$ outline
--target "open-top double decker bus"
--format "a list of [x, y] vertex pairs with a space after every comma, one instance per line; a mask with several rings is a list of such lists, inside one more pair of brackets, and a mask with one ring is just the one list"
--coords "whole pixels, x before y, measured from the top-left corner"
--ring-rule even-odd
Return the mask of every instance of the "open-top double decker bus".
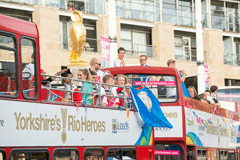
[[[108, 69], [113, 75], [122, 74], [126, 75], [132, 86], [137, 87], [145, 85], [148, 78], [147, 86], [155, 95], [161, 103], [161, 108], [165, 116], [174, 127], [170, 129], [162, 127], [154, 128], [149, 128], [147, 131], [143, 130], [142, 123], [139, 123], [138, 114], [127, 98], [120, 95], [116, 97], [124, 100], [123, 106], [119, 107], [111, 107], [101, 106], [101, 93], [97, 90], [92, 94], [96, 102], [95, 105], [83, 105], [83, 103], [76, 104], [73, 99], [73, 93], [86, 94], [82, 90], [76, 91], [61, 84], [57, 81], [41, 85], [40, 64], [39, 41], [37, 26], [33, 23], [22, 21], [6, 16], [0, 15], [1, 22], [0, 27], [0, 100], [0, 160], [12, 159], [16, 160], [41, 159], [47, 160], [56, 159], [70, 159], [74, 160], [83, 159], [106, 159], [110, 160], [135, 159], [142, 160], [154, 159], [159, 160], [182, 159], [238, 159], [239, 155], [236, 149], [237, 145], [238, 125], [238, 113], [229, 111], [225, 109], [217, 109], [213, 106], [209, 105], [184, 97], [179, 74], [176, 69], [164, 67], [132, 67], [110, 68]], [[67, 79], [71, 80], [71, 85], [80, 81], [74, 78], [70, 79], [56, 76], [51, 76], [58, 80]], [[30, 72], [26, 67], [34, 67], [34, 73]], [[208, 119], [211, 124], [207, 125]], [[103, 84], [98, 83], [99, 87]], [[125, 92], [125, 86], [122, 91]]]
[[[162, 160], [181, 159], [196, 160], [194, 159], [203, 160], [205, 159], [210, 160], [220, 160], [225, 159], [232, 160], [236, 160], [240, 158], [237, 148], [239, 143], [239, 117], [237, 112], [231, 111], [223, 108], [217, 108], [213, 105], [208, 104], [189, 98], [183, 96], [183, 93], [179, 75], [176, 71], [169, 68], [157, 67], [133, 67], [129, 68], [125, 67], [126, 68], [114, 68], [108, 69], [113, 74], [125, 74], [128, 78], [133, 86], [138, 86], [145, 83], [147, 77], [149, 78], [148, 87], [156, 96], [161, 104], [161, 109], [166, 117], [173, 126], [173, 129], [156, 127], [154, 131], [154, 146], [155, 160]], [[176, 88], [174, 97], [167, 92], [173, 93], [174, 88]]]

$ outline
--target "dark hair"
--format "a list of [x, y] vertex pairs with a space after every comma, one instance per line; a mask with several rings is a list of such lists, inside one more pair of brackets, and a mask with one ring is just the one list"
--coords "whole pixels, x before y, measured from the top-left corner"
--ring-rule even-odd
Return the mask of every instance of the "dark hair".
[[118, 53], [123, 50], [125, 53], [125, 49], [122, 47], [121, 47], [118, 49]]
[[211, 94], [210, 90], [205, 90], [205, 92], [209, 92]]
[[90, 74], [93, 75], [97, 75], [97, 72], [94, 71], [90, 71]]
[[31, 56], [31, 57], [33, 60], [35, 55], [34, 54], [34, 51]]
[[110, 79], [111, 78], [113, 78], [112, 75], [108, 74], [103, 77], [103, 82], [106, 83], [106, 81]]
[[210, 90], [212, 93], [216, 91], [217, 89], [218, 91], [218, 87], [214, 85], [210, 87]]

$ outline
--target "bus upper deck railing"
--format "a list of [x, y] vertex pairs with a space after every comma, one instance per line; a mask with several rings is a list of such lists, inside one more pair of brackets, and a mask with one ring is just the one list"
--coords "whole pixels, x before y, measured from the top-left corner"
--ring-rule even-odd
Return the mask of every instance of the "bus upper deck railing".
[[[75, 93], [83, 95], [85, 94], [87, 95], [91, 95], [92, 97], [90, 98], [95, 98], [96, 100], [96, 104], [95, 102], [94, 106], [98, 107], [102, 106], [101, 101], [104, 96], [111, 98], [109, 99], [111, 100], [114, 98], [123, 99], [123, 106], [120, 107], [131, 109], [133, 106], [130, 99], [126, 95], [126, 89], [130, 89], [124, 86], [120, 86], [102, 83], [89, 81], [80, 80], [75, 78], [71, 78], [56, 76], [45, 74], [40, 74], [43, 76], [51, 77], [56, 79], [51, 83], [50, 81], [41, 81], [47, 83], [46, 85], [42, 85], [42, 89], [47, 89], [48, 91], [47, 99], [42, 101], [47, 101], [51, 102], [51, 94], [55, 91], [65, 92], [65, 96], [63, 97], [66, 101], [63, 102], [66, 103], [79, 103], [82, 105], [84, 105], [84, 100], [83, 100], [80, 102], [76, 102], [74, 99], [73, 94]], [[101, 92], [101, 88], [102, 86], [106, 86], [113, 87], [122, 88], [122, 92], [121, 96], [115, 96], [111, 94], [112, 91], [110, 90], [110, 95], [105, 94], [105, 95], [102, 94]], [[88, 82], [96, 85], [96, 92], [89, 93], [83, 91], [83, 87], [81, 85], [79, 86], [73, 84], [79, 83], [79, 82], [83, 84], [83, 83]], [[63, 83], [59, 83], [60, 80], [70, 80], [70, 82], [69, 84]], [[81, 88], [81, 90], [77, 89], [77, 91], [75, 90], [73, 90], [77, 88]]]

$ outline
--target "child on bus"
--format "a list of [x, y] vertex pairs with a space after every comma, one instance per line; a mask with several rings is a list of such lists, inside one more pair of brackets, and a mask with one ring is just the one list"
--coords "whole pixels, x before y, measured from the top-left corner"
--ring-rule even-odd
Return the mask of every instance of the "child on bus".
[[[104, 106], [108, 106], [117, 107], [117, 105], [115, 103], [116, 98], [112, 98], [105, 96], [104, 96], [102, 100], [102, 105]], [[103, 83], [112, 85], [114, 84], [113, 80], [113, 76], [109, 74], [105, 74], [107, 75], [104, 75], [103, 79]], [[113, 87], [105, 85], [102, 86], [102, 87], [105, 92], [105, 95], [107, 90], [111, 91], [110, 92], [110, 95], [113, 96], [118, 96], [115, 88], [114, 90]]]
[[[128, 80], [126, 76], [122, 74], [120, 74], [116, 76], [114, 83], [114, 85], [118, 85], [122, 87], [131, 87], [131, 84], [128, 83]], [[120, 98], [121, 99], [117, 98], [115, 103], [117, 104], [115, 105], [122, 106], [123, 106], [123, 100], [124, 99]], [[125, 89], [125, 96], [128, 98], [130, 98], [130, 91], [129, 89]], [[118, 87], [120, 88], [118, 88], [114, 87], [114, 90], [115, 88], [117, 93], [122, 92], [123, 88]]]

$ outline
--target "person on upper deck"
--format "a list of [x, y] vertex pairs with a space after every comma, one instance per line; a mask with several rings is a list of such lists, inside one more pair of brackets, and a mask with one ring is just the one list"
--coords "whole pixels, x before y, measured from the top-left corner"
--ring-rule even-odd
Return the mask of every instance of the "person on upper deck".
[[[115, 103], [116, 98], [112, 98], [107, 96], [104, 96], [102, 100], [103, 107], [104, 106], [108, 106], [117, 107], [117, 105]], [[117, 93], [116, 89], [113, 89], [114, 87], [106, 85], [103, 85], [102, 88], [103, 88], [106, 95], [117, 96], [118, 96]], [[111, 85], [114, 85], [113, 76], [110, 74], [105, 74], [103, 78], [103, 83]], [[109, 91], [109, 94], [106, 94], [108, 93]], [[107, 90], [107, 93], [106, 92]]]
[[90, 65], [91, 67], [89, 69], [90, 73], [91, 71], [95, 71], [97, 73], [98, 77], [97, 81], [100, 82], [102, 82], [103, 75], [103, 71], [100, 70], [101, 63], [100, 60], [94, 57], [90, 60]]
[[140, 65], [143, 66], [149, 66], [145, 63], [147, 63], [147, 56], [145, 55], [141, 55], [139, 59], [140, 61]]
[[35, 73], [34, 68], [34, 53], [32, 53], [31, 58], [31, 63], [27, 65], [26, 66], [23, 70], [22, 72], [25, 73], [24, 75], [23, 73], [23, 78], [28, 77], [26, 74], [26, 73], [29, 73], [30, 75], [29, 80], [33, 80], [32, 79]]
[[[89, 82], [83, 82], [82, 87], [82, 91], [88, 93], [92, 93], [93, 91], [93, 86], [90, 82], [92, 79], [88, 69], [80, 69], [78, 73], [78, 79], [80, 80], [87, 81]], [[93, 102], [91, 98], [93, 96], [89, 94], [84, 94], [83, 97], [84, 99], [82, 100], [86, 101], [87, 106], [88, 105], [91, 105]]]
[[[48, 84], [48, 82], [51, 82], [56, 78], [52, 77], [46, 78], [46, 76], [44, 76], [40, 75], [41, 84], [44, 85]], [[53, 75], [57, 76], [61, 76], [60, 75], [65, 73], [66, 71], [67, 73], [67, 69], [64, 69], [60, 71]], [[40, 70], [40, 74], [46, 74], [45, 70], [41, 69]], [[35, 81], [35, 75], [32, 80], [33, 81]]]
[[[189, 93], [184, 82], [185, 80], [186, 73], [185, 70], [181, 70], [179, 73], [181, 78], [180, 80], [181, 80], [183, 90], [184, 96], [189, 97], [190, 97]], [[171, 59], [167, 61], [168, 68], [169, 67], [176, 68], [175, 61], [176, 60]], [[176, 89], [175, 87], [175, 91], [176, 93]], [[165, 78], [164, 80], [166, 81]]]
[[[126, 86], [124, 87], [131, 87], [131, 84], [128, 83], [128, 80], [126, 76], [122, 74], [118, 74], [115, 79], [114, 81], [114, 85], [117, 85], [122, 87]], [[116, 104], [119, 106], [123, 106], [123, 99], [121, 99], [117, 98], [116, 100]], [[129, 89], [125, 89], [125, 96], [128, 98], [130, 98], [130, 91]], [[114, 87], [114, 88], [116, 91], [118, 93], [123, 91], [123, 88], [118, 87], [120, 88], [118, 88]]]
[[218, 87], [214, 85], [210, 87], [211, 95], [211, 97], [217, 99], [217, 96], [216, 96], [218, 88]]
[[211, 92], [208, 90], [207, 89], [204, 93], [204, 95], [203, 99], [207, 100], [209, 103], [210, 104], [212, 104], [217, 107], [221, 107], [221, 105], [218, 101], [217, 99], [211, 97]]
[[197, 92], [194, 86], [190, 86], [189, 88], [188, 86], [189, 95], [190, 93], [190, 98], [201, 101], [200, 97], [197, 95]]
[[122, 47], [121, 46], [118, 50], [118, 58], [115, 59], [113, 63], [113, 67], [125, 67], [125, 63], [123, 59], [125, 55], [125, 49]]

